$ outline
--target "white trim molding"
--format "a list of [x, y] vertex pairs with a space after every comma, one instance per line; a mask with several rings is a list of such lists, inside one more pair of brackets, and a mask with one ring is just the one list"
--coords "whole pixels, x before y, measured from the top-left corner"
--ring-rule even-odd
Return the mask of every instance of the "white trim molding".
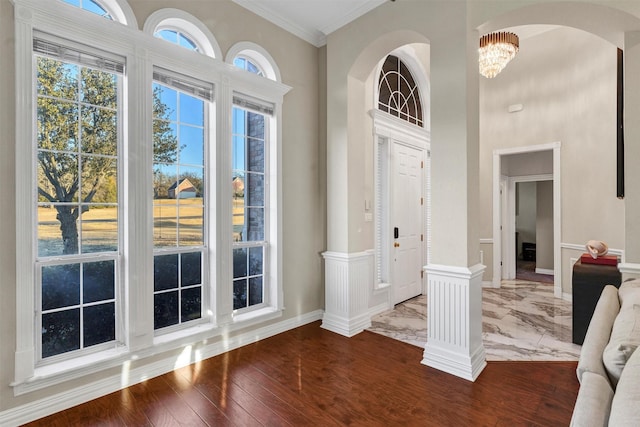
[[[622, 262], [618, 264], [618, 268], [621, 273], [625, 275], [632, 275], [633, 278], [640, 277], [640, 263], [630, 263]], [[623, 279], [625, 280], [630, 277], [624, 277]]]
[[325, 260], [325, 312], [323, 318], [322, 327], [333, 332], [349, 337], [356, 335], [371, 326], [371, 319], [368, 305], [370, 289], [373, 283], [374, 255], [371, 251], [355, 253], [344, 253], [327, 251], [322, 254]]
[[428, 276], [428, 337], [422, 364], [435, 368], [470, 381], [475, 381], [486, 365], [485, 352], [482, 340], [482, 275], [486, 267], [480, 264], [469, 267], [460, 267], [428, 264], [425, 268]]

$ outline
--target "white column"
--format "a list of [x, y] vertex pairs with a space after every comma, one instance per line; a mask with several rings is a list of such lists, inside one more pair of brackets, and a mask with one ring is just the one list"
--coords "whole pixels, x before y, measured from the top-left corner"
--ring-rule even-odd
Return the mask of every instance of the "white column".
[[369, 296], [369, 287], [373, 282], [373, 254], [369, 252], [354, 253], [324, 252], [323, 256], [325, 260], [325, 310], [322, 327], [333, 332], [349, 337], [358, 334], [371, 325], [370, 315], [368, 310]]
[[422, 363], [429, 366], [471, 381], [475, 380], [486, 365], [484, 349], [482, 341], [482, 275], [486, 266], [478, 264], [470, 268], [435, 265], [428, 265], [425, 269], [428, 276], [428, 302], [427, 315], [428, 338]]

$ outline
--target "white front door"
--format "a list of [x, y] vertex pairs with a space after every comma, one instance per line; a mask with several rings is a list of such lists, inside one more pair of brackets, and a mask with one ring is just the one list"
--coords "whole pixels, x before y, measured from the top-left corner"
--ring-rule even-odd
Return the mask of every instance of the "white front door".
[[390, 200], [392, 204], [389, 210], [391, 214], [392, 249], [390, 248], [392, 271], [393, 303], [396, 304], [421, 294], [422, 290], [422, 274], [423, 208], [422, 190], [423, 176], [423, 151], [396, 142], [392, 144], [391, 163], [391, 195]]

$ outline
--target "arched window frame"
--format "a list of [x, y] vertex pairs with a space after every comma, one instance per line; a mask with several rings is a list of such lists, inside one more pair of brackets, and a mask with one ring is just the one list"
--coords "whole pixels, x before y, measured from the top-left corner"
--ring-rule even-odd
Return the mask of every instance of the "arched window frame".
[[166, 29], [177, 31], [185, 35], [196, 45], [199, 52], [207, 56], [220, 59], [222, 55], [220, 48], [214, 36], [206, 26], [194, 16], [182, 10], [170, 8], [166, 8], [153, 12], [147, 19], [143, 27], [144, 32], [153, 36], [158, 31]]
[[430, 130], [430, 117], [429, 108], [430, 86], [427, 78], [428, 74], [420, 62], [411, 51], [411, 49], [405, 46], [394, 50], [382, 59], [378, 65], [375, 72], [374, 108], [378, 109], [379, 101], [379, 80], [383, 65], [388, 55], [392, 55], [397, 57], [403, 62], [411, 76], [419, 92], [422, 106], [422, 122], [425, 130]]
[[[94, 0], [94, 2], [100, 5], [113, 19], [115, 21], [125, 25], [137, 28], [137, 22], [134, 14], [131, 8], [127, 2], [122, 0]], [[69, 7], [76, 9], [80, 9], [64, 1], [60, 1]]]
[[225, 62], [234, 66], [234, 60], [239, 57], [247, 59], [254, 63], [264, 74], [266, 78], [277, 82], [281, 82], [281, 74], [273, 57], [261, 46], [251, 42], [239, 42], [228, 50]]

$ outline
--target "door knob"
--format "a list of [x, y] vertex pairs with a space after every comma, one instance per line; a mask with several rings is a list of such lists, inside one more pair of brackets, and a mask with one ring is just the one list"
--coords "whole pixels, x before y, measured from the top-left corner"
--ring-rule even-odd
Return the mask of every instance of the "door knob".
[[394, 243], [394, 247], [397, 247], [395, 248], [400, 247], [400, 244], [396, 242]]

